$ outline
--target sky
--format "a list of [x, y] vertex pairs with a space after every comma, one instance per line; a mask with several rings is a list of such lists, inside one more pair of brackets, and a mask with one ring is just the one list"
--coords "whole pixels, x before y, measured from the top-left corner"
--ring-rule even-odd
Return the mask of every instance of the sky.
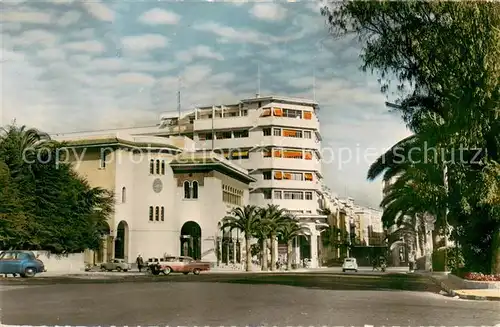
[[233, 102], [256, 95], [260, 65], [260, 94], [313, 98], [319, 101], [325, 183], [332, 191], [342, 197], [351, 196], [359, 205], [379, 207], [382, 186], [380, 181], [366, 181], [367, 168], [384, 150], [410, 134], [398, 115], [389, 112], [385, 105], [386, 98], [380, 91], [377, 76], [360, 71], [360, 44], [353, 38], [335, 39], [329, 34], [325, 19], [320, 14], [320, 4], [313, 1], [284, 3], [261, 1], [224, 3], [209, 1], [122, 1], [86, 2], [69, 0], [21, 1], [2, 1], [1, 34], [0, 124], [5, 125], [15, 119], [18, 125], [34, 126], [51, 133], [146, 125], [157, 122], [161, 113], [176, 110], [178, 81], [180, 76], [183, 110], [191, 110], [194, 106]]

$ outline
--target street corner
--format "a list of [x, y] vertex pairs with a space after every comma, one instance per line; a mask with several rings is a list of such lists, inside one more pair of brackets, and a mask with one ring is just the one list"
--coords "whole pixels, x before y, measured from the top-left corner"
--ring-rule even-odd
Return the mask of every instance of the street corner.
[[457, 296], [462, 299], [468, 300], [491, 301], [500, 301], [500, 290], [496, 289], [467, 289], [463, 290], [453, 290], [451, 295]]

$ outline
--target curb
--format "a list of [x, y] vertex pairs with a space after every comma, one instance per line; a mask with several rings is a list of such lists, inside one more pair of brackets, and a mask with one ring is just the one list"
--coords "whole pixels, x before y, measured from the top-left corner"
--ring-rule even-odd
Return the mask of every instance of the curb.
[[469, 300], [486, 301], [484, 300], [491, 301], [500, 301], [500, 297], [487, 296], [465, 295], [461, 294], [457, 294], [454, 290], [449, 287], [443, 282], [438, 280], [432, 276], [429, 276], [432, 281], [436, 284], [441, 287], [441, 289], [445, 291], [448, 295], [453, 297], [457, 297], [461, 299]]
[[470, 300], [495, 301], [500, 301], [500, 297], [484, 296], [466, 295], [460, 295], [453, 292], [454, 296], [457, 296], [462, 299]]

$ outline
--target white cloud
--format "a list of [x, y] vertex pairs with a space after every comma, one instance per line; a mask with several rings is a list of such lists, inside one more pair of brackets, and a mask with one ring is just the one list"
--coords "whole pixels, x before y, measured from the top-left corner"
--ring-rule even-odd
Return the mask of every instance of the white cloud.
[[0, 17], [3, 24], [4, 22], [11, 23], [20, 23], [41, 24], [47, 24], [51, 23], [51, 16], [47, 13], [32, 11], [10, 11], [4, 10]]
[[73, 24], [79, 21], [80, 17], [81, 17], [81, 13], [77, 11], [66, 11], [62, 16], [58, 18], [57, 23], [58, 25], [63, 26], [68, 26]]
[[183, 83], [190, 84], [195, 84], [200, 82], [204, 80], [209, 76], [212, 71], [211, 67], [206, 65], [192, 65], [187, 67], [186, 68], [182, 75], [182, 79]]
[[105, 48], [103, 44], [97, 41], [93, 40], [88, 40], [90, 41], [73, 42], [67, 43], [63, 45], [63, 47], [70, 50], [87, 52], [92, 53], [100, 53], [104, 52]]
[[150, 86], [154, 84], [155, 82], [155, 78], [150, 75], [142, 73], [123, 73], [118, 75], [117, 76], [117, 80], [122, 83], [129, 84], [134, 84], [144, 86]]
[[269, 21], [276, 21], [284, 19], [286, 16], [286, 9], [278, 4], [274, 3], [256, 3], [250, 11], [252, 15], [258, 19]]
[[149, 24], [154, 25], [159, 24], [176, 25], [180, 20], [180, 16], [174, 12], [168, 11], [158, 8], [154, 8], [144, 13], [139, 17], [139, 21], [145, 24]]
[[37, 57], [48, 61], [64, 60], [66, 57], [65, 52], [63, 51], [59, 48], [51, 48], [47, 49], [44, 49], [36, 52]]
[[23, 46], [27, 46], [35, 44], [42, 45], [47, 47], [51, 47], [57, 42], [59, 37], [52, 33], [45, 30], [29, 30], [24, 32], [18, 37], [17, 37], [12, 40], [14, 44]]
[[122, 45], [125, 50], [136, 51], [140, 52], [143, 51], [147, 51], [160, 48], [165, 48], [168, 44], [168, 39], [160, 34], [143, 34], [145, 35], [129, 36], [123, 37], [121, 41]]
[[85, 39], [89, 39], [94, 38], [94, 28], [85, 28], [74, 32], [71, 34], [69, 35], [73, 38]]
[[213, 51], [209, 46], [199, 45], [195, 47], [188, 50], [182, 51], [176, 54], [176, 58], [181, 61], [187, 62], [191, 62], [196, 58], [204, 58], [217, 60], [221, 61], [225, 59], [222, 54]]
[[225, 40], [229, 42], [242, 43], [249, 43], [260, 44], [264, 45], [269, 44], [269, 38], [267, 35], [259, 33], [255, 31], [247, 29], [238, 29], [231, 27], [225, 26], [218, 23], [212, 22], [208, 22], [193, 26], [193, 29], [206, 32], [210, 32], [220, 37], [220, 39]]
[[113, 22], [115, 18], [115, 12], [110, 8], [106, 5], [96, 0], [91, 0], [93, 1], [86, 1], [82, 3], [83, 7], [93, 16], [98, 19], [104, 21]]

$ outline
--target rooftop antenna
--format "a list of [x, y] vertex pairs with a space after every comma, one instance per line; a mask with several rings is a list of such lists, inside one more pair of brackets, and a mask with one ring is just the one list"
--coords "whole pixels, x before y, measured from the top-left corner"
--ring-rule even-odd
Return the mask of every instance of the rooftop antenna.
[[260, 66], [260, 62], [258, 62], [257, 65], [257, 90], [256, 97], [258, 98], [260, 97], [261, 89], [261, 82]]
[[181, 128], [180, 124], [181, 116], [181, 78], [179, 75], [178, 80], [178, 85], [177, 100], [178, 118], [178, 134], [180, 137], [181, 133]]
[[316, 102], [316, 72], [315, 67], [316, 69], [316, 65], [314, 62], [313, 71], [313, 101]]

